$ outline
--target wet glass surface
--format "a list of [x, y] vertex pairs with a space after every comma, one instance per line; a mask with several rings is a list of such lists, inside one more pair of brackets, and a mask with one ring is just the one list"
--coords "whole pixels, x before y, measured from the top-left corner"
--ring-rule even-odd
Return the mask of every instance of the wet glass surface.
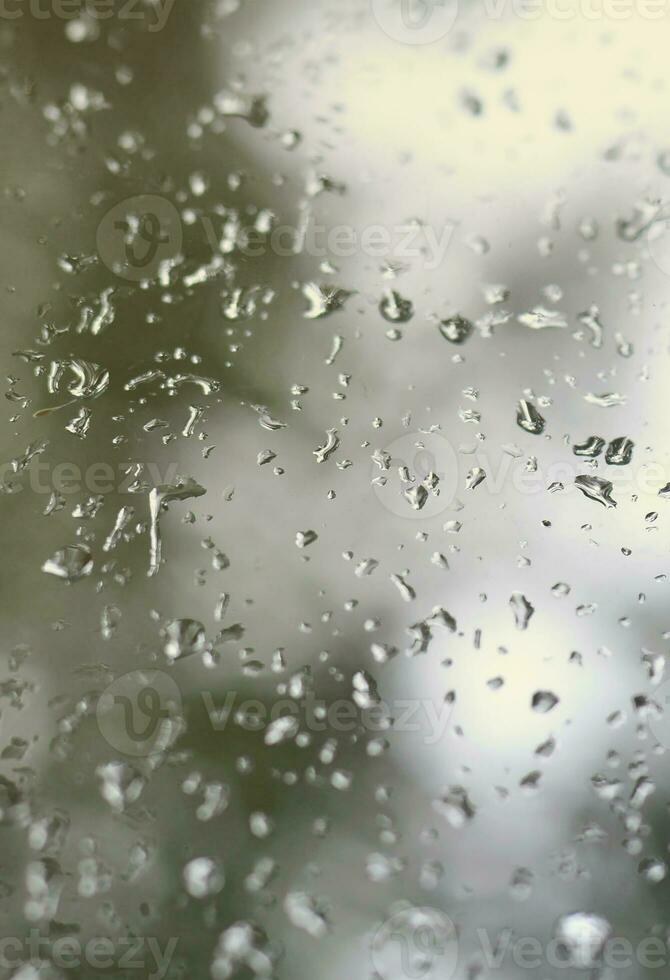
[[663, 395], [667, 373], [670, 179], [665, 0], [337, 0], [4, 0], [0, 5], [4, 430], [1, 461], [3, 670], [0, 676], [0, 977], [305, 978], [391, 980], [643, 979], [665, 975], [670, 961], [667, 879], [670, 719], [667, 531], [670, 465]]

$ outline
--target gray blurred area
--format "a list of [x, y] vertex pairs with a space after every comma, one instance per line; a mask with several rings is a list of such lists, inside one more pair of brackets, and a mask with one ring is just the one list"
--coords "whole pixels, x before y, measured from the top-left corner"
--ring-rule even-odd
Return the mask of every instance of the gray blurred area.
[[[5, 405], [1, 584], [5, 664], [0, 680], [1, 937], [16, 940], [9, 961], [0, 945], [0, 977], [357, 977], [373, 980], [639, 978], [667, 975], [668, 962], [666, 649], [669, 639], [665, 485], [670, 483], [665, 385], [669, 256], [663, 207], [668, 193], [666, 24], [632, 3], [625, 19], [575, 3], [563, 19], [547, 4], [531, 19], [513, 5], [461, 4], [446, 34], [424, 44], [398, 36], [395, 4], [357, 0], [177, 0], [159, 31], [160, 4], [113, 5], [114, 17], [59, 17], [45, 0], [40, 10], [7, 3], [0, 14]], [[105, 216], [149, 195], [179, 212], [179, 244], [167, 234], [164, 264], [137, 275], [107, 261], [152, 249], [152, 223], [122, 232]], [[74, 360], [109, 371], [106, 390], [46, 415], [36, 414], [73, 396], [47, 388], [51, 363]], [[634, 951], [579, 960], [587, 934], [547, 951], [565, 915], [594, 915]], [[150, 577], [150, 488], [191, 477], [207, 492], [161, 512], [163, 565]], [[51, 954], [62, 937], [110, 939], [110, 963], [64, 966]], [[59, 548], [80, 545], [93, 556], [93, 573], [70, 583], [42, 570]], [[573, 453], [589, 437], [633, 440], [632, 462], [619, 466]], [[128, 937], [151, 938], [172, 955], [159, 975], [145, 942], [134, 966], [119, 962]], [[170, 623], [201, 623], [206, 637], [170, 662]], [[574, 485], [578, 475], [612, 482], [613, 507], [589, 498]], [[146, 750], [131, 735], [159, 706], [164, 724]], [[199, 892], [187, 870], [202, 857], [223, 874]], [[536, 407], [546, 425], [535, 435], [516, 422], [520, 399]], [[268, 736], [268, 719], [291, 709], [298, 721], [283, 740]], [[439, 327], [458, 314], [473, 327], [463, 344], [453, 343]], [[87, 480], [100, 465], [115, 476], [98, 501]], [[388, 320], [389, 292], [412, 305], [412, 317]], [[111, 547], [104, 549], [122, 507], [135, 510]], [[520, 936], [542, 950], [525, 963], [513, 951]], [[92, 415], [81, 437], [66, 428], [83, 407]], [[514, 625], [521, 595], [533, 610], [525, 630]], [[421, 510], [401, 490], [431, 484]], [[320, 286], [335, 308], [311, 319]], [[30, 963], [29, 936], [44, 938], [40, 963]], [[394, 247], [362, 245], [380, 227]], [[173, 378], [189, 374], [215, 381], [212, 389]], [[639, 948], [650, 937], [658, 942], [657, 963]], [[161, 375], [128, 391], [127, 384], [152, 369]], [[338, 446], [317, 462], [332, 429]], [[317, 539], [299, 548], [295, 536], [309, 530]], [[256, 250], [241, 241], [254, 226]]]

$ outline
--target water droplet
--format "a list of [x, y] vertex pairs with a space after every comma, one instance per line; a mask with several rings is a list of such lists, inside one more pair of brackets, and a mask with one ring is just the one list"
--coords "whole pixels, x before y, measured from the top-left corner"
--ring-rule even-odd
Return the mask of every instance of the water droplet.
[[68, 546], [58, 551], [42, 565], [42, 571], [46, 573], [71, 582], [77, 581], [91, 574], [94, 564], [90, 551], [82, 545]]
[[612, 931], [611, 926], [607, 919], [594, 913], [576, 912], [561, 917], [558, 921], [555, 928], [555, 938], [565, 950], [569, 957], [570, 965], [580, 969], [591, 969], [596, 967]]
[[150, 514], [150, 559], [148, 576], [155, 576], [159, 573], [162, 557], [162, 542], [160, 530], [160, 516], [162, 511], [170, 501], [182, 501], [204, 495], [207, 491], [191, 478], [180, 477], [176, 484], [157, 486], [152, 489], [149, 496]]
[[454, 829], [462, 829], [475, 815], [476, 811], [466, 790], [460, 786], [452, 786], [446, 794], [440, 798], [433, 801], [433, 807]]
[[303, 294], [310, 304], [303, 316], [308, 319], [319, 319], [327, 316], [341, 309], [352, 294], [351, 292], [335, 286], [318, 284], [310, 281], [303, 286]]
[[299, 728], [299, 722], [297, 718], [291, 715], [284, 715], [271, 722], [266, 729], [264, 737], [265, 745], [272, 746], [278, 745], [293, 738], [298, 734]]
[[559, 699], [552, 691], [540, 690], [533, 694], [531, 702], [532, 710], [540, 714], [545, 714], [551, 711], [559, 703]]
[[523, 594], [515, 591], [510, 598], [509, 603], [514, 615], [516, 629], [521, 630], [527, 629], [529, 622], [535, 611], [534, 607], [530, 603]]
[[638, 869], [638, 873], [647, 881], [653, 884], [657, 884], [664, 880], [667, 874], [667, 865], [662, 859], [656, 858], [647, 858], [640, 862]]
[[578, 456], [593, 459], [600, 455], [607, 441], [597, 436], [591, 436], [585, 442], [573, 445], [573, 453]]
[[179, 619], [172, 621], [165, 626], [164, 631], [165, 642], [164, 647], [164, 654], [171, 663], [189, 656], [203, 653], [206, 647], [206, 636], [204, 626], [199, 622], [189, 619]]
[[620, 437], [611, 441], [607, 449], [605, 459], [607, 464], [612, 465], [628, 465], [631, 461], [634, 447], [634, 443], [628, 437]]
[[291, 923], [315, 939], [321, 939], [328, 933], [329, 929], [325, 913], [319, 906], [318, 902], [311, 896], [302, 892], [289, 892], [284, 899], [284, 909]]
[[414, 312], [413, 305], [411, 301], [402, 297], [399, 293], [394, 290], [389, 290], [382, 299], [379, 308], [381, 314], [387, 321], [395, 323], [407, 323], [412, 317]]
[[545, 420], [533, 404], [525, 400], [520, 400], [517, 415], [517, 424], [526, 431], [532, 434], [541, 434], [544, 430], [545, 424]]
[[443, 338], [454, 344], [462, 344], [469, 338], [473, 331], [473, 323], [461, 315], [455, 315], [444, 320], [439, 323], [438, 328]]
[[318, 534], [314, 530], [303, 531], [305, 532], [300, 531], [296, 533], [296, 546], [301, 549], [303, 549], [315, 542], [318, 538]]
[[218, 863], [209, 858], [203, 857], [193, 859], [186, 864], [183, 870], [183, 878], [185, 887], [189, 895], [197, 899], [203, 899], [219, 893], [224, 887], [225, 879], [222, 869]]
[[578, 476], [574, 482], [584, 495], [590, 499], [599, 503], [607, 508], [614, 508], [618, 505], [611, 495], [613, 490], [613, 486], [611, 482], [599, 477], [591, 476]]

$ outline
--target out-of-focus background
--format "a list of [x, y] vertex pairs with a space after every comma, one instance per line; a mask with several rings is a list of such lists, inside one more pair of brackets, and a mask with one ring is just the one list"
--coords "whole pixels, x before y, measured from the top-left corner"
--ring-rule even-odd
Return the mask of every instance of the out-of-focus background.
[[663, 2], [424, 0], [114, 0], [110, 3], [6, 0], [0, 11], [4, 424], [0, 790], [2, 819], [0, 976], [341, 977], [391, 980], [578, 976], [644, 978], [668, 967], [668, 792], [665, 658], [668, 642], [667, 451], [668, 250], [667, 7]]

